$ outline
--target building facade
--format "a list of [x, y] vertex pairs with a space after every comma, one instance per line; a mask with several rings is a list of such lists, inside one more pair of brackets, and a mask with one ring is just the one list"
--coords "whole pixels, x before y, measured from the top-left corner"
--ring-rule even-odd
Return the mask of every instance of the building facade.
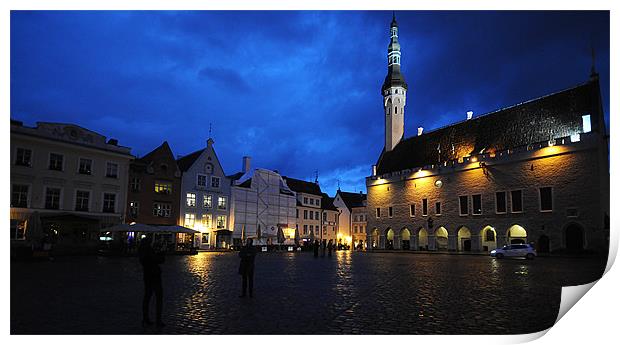
[[234, 203], [234, 223], [233, 240], [240, 245], [243, 239], [252, 238], [255, 245], [295, 244], [296, 206], [297, 197], [280, 174], [274, 171], [259, 168], [250, 172], [249, 165], [244, 161], [244, 172], [241, 176], [237, 175], [233, 183], [232, 191]]
[[207, 147], [177, 159], [177, 164], [182, 174], [178, 224], [201, 232], [197, 244], [201, 249], [228, 248], [232, 245], [231, 196], [231, 180], [226, 176], [213, 147], [214, 141], [210, 137], [207, 142]]
[[352, 223], [352, 238], [355, 248], [362, 249], [366, 247], [366, 242], [367, 234], [366, 230], [367, 226], [367, 204], [365, 198], [361, 205], [352, 207], [351, 215]]
[[131, 162], [129, 169], [126, 214], [125, 220], [128, 224], [132, 222], [155, 225], [177, 225], [180, 214], [179, 202], [181, 193], [181, 172], [177, 165], [175, 158], [167, 142], [164, 143], [144, 156]]
[[367, 195], [361, 192], [357, 193], [345, 192], [339, 189], [334, 198], [334, 204], [339, 211], [339, 224], [340, 232], [350, 238], [350, 241], [355, 247], [361, 244], [363, 249], [366, 242], [365, 230], [366, 226], [366, 201]]
[[101, 229], [124, 221], [127, 191], [127, 181], [129, 162], [133, 158], [128, 147], [119, 146], [117, 140], [113, 139], [106, 140], [105, 136], [76, 125], [60, 123], [38, 122], [35, 127], [24, 126], [21, 122], [11, 120], [11, 206], [10, 210], [11, 228], [11, 238], [15, 245], [28, 243], [36, 247], [43, 238], [55, 244], [55, 249], [59, 251], [79, 251], [90, 248], [96, 247], [99, 233]]
[[296, 203], [296, 226], [303, 241], [307, 241], [316, 239], [323, 240], [322, 223], [322, 204], [323, 194], [318, 183], [305, 181], [288, 177], [283, 177], [288, 186], [296, 193], [297, 202]]
[[395, 43], [398, 36], [398, 25], [393, 19], [390, 31], [391, 41], [388, 51], [388, 74], [382, 88], [386, 123], [386, 139], [384, 149], [366, 182], [368, 194], [368, 248], [426, 250], [471, 251], [489, 251], [498, 246], [511, 243], [533, 243], [539, 252], [563, 250], [576, 252], [586, 250], [607, 252], [609, 238], [609, 182], [608, 143], [603, 116], [598, 76], [593, 69], [589, 80], [581, 85], [475, 117], [470, 112], [463, 121], [425, 133], [420, 127], [418, 135], [404, 139], [403, 119], [407, 86], [400, 72], [400, 46]]
[[338, 208], [334, 204], [334, 198], [329, 197], [326, 193], [322, 193], [321, 207], [322, 211], [321, 222], [321, 239], [331, 240], [335, 243], [345, 244], [346, 245], [350, 244], [351, 240], [347, 234], [340, 231], [339, 224], [339, 218], [340, 214]]

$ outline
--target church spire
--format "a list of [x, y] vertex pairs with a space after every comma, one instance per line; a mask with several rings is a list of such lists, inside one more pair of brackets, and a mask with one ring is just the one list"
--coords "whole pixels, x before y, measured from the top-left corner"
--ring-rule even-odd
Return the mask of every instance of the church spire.
[[387, 75], [382, 88], [382, 92], [387, 88], [394, 86], [403, 86], [406, 90], [407, 85], [400, 71], [401, 59], [401, 54], [400, 45], [398, 39], [398, 23], [396, 19], [394, 11], [393, 16], [390, 26], [390, 42], [388, 46], [388, 75]]

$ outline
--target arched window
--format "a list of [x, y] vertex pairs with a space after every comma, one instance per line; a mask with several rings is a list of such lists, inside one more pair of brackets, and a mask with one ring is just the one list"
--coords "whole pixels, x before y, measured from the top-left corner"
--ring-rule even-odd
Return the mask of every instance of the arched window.
[[397, 107], [395, 107], [395, 109], [394, 113], [397, 114]]
[[488, 229], [486, 232], [485, 237], [485, 241], [490, 242], [495, 241], [495, 234], [492, 230]]

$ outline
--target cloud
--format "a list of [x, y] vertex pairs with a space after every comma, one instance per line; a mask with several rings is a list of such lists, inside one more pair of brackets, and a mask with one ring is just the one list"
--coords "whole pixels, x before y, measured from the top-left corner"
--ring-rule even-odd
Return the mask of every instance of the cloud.
[[212, 82], [217, 85], [225, 88], [231, 91], [239, 91], [248, 92], [252, 89], [249, 83], [236, 71], [232, 69], [226, 68], [219, 68], [203, 67], [198, 73], [199, 79], [206, 79]]

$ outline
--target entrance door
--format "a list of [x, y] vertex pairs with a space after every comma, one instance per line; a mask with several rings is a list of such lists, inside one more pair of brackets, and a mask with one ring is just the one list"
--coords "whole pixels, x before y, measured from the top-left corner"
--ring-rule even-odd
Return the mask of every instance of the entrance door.
[[463, 241], [463, 250], [467, 252], [471, 251], [471, 240], [469, 239], [467, 239]]
[[571, 252], [577, 252], [582, 251], [584, 246], [583, 235], [583, 230], [580, 225], [575, 224], [571, 224], [566, 230], [566, 249]]

